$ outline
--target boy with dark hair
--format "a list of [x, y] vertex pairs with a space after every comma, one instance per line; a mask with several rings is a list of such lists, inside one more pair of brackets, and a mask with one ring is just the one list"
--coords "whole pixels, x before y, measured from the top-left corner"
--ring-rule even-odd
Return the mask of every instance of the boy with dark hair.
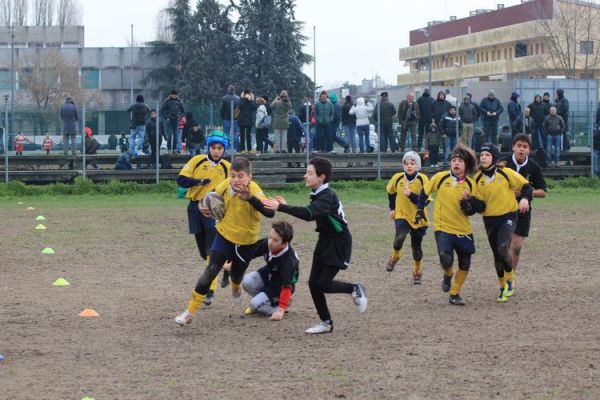
[[350, 283], [334, 280], [337, 273], [347, 268], [350, 262], [352, 246], [352, 237], [349, 231], [342, 205], [334, 191], [329, 188], [328, 182], [332, 173], [332, 165], [330, 161], [324, 158], [316, 157], [310, 161], [304, 178], [306, 186], [312, 190], [310, 204], [305, 207], [289, 206], [284, 198], [280, 196], [263, 200], [265, 207], [270, 210], [283, 212], [306, 221], [315, 220], [319, 237], [315, 247], [309, 282], [310, 291], [321, 322], [304, 331], [309, 334], [329, 333], [333, 331], [333, 324], [324, 293], [346, 293], [351, 295], [360, 314], [367, 310], [367, 300], [363, 285], [359, 283]]
[[[444, 271], [442, 282], [442, 290], [450, 293], [449, 302], [454, 305], [466, 305], [459, 293], [467, 277], [470, 267], [471, 257], [475, 252], [475, 247], [472, 227], [468, 217], [476, 212], [482, 212], [486, 205], [477, 198], [477, 189], [473, 180], [469, 175], [474, 171], [476, 164], [476, 156], [471, 149], [459, 144], [453, 151], [450, 158], [451, 166], [449, 171], [443, 171], [435, 174], [422, 190], [417, 203], [416, 223], [426, 220], [425, 208], [430, 195], [436, 192], [436, 200], [434, 204], [434, 231], [441, 266]], [[453, 269], [454, 252], [458, 259], [458, 271]]]
[[[529, 211], [529, 204], [533, 195], [533, 189], [525, 178], [511, 169], [497, 166], [499, 151], [493, 143], [485, 143], [482, 147], [480, 153], [480, 170], [474, 177], [478, 192], [481, 198], [485, 203], [485, 209], [481, 212], [489, 242], [494, 258], [494, 262], [500, 288], [496, 301], [505, 302], [514, 294], [512, 262], [511, 254], [509, 250], [511, 238], [514, 230], [518, 211], [525, 213]], [[515, 197], [515, 191], [520, 191], [521, 197], [518, 203]]]
[[[265, 197], [260, 187], [252, 179], [251, 163], [247, 158], [239, 157], [233, 160], [230, 170], [230, 177], [226, 179], [215, 188], [215, 192], [223, 198], [225, 213], [223, 218], [216, 223], [216, 234], [211, 246], [209, 264], [199, 279], [191, 296], [186, 310], [174, 319], [177, 324], [183, 326], [191, 323], [193, 316], [207, 296], [210, 286], [227, 260], [232, 260], [230, 275], [232, 284], [232, 294], [235, 302], [241, 302], [241, 283], [249, 262], [256, 251], [256, 244], [259, 235], [261, 215], [271, 218], [275, 213], [265, 208], [261, 202]], [[211, 217], [211, 211], [203, 206], [199, 209], [205, 217]]]
[[[531, 147], [531, 141], [528, 134], [519, 133], [515, 136], [512, 143], [513, 154], [504, 160], [505, 166], [517, 172], [528, 180], [533, 189], [533, 198], [544, 198], [546, 195], [546, 184], [540, 167], [534, 160], [529, 157]], [[516, 268], [518, 264], [522, 247], [525, 239], [529, 234], [531, 219], [531, 202], [529, 209], [526, 213], [521, 213], [517, 214], [517, 219], [516, 226], [511, 239], [510, 249], [510, 253], [512, 257], [512, 267], [513, 273], [516, 273]], [[520, 202], [522, 195], [521, 191], [516, 191], [516, 199]]]
[[[189, 233], [194, 235], [198, 249], [202, 259], [209, 260], [210, 254], [210, 248], [216, 235], [215, 220], [202, 214], [200, 210], [204, 196], [213, 190], [228, 177], [231, 164], [223, 158], [230, 142], [224, 133], [215, 130], [208, 138], [208, 154], [198, 155], [190, 159], [181, 170], [177, 180], [178, 185], [188, 189], [186, 196], [189, 200], [187, 209]], [[203, 304], [210, 305], [214, 299], [217, 284], [215, 279], [212, 283]]]
[[290, 303], [298, 278], [298, 272], [299, 258], [290, 244], [294, 233], [291, 224], [285, 221], [277, 221], [272, 223], [272, 227], [268, 239], [263, 239], [258, 242], [256, 257], [264, 257], [266, 264], [257, 270], [245, 275], [242, 284], [243, 289], [252, 296], [251, 306], [246, 309], [245, 314], [248, 315], [256, 312], [271, 315], [270, 320], [278, 321], [283, 319], [284, 314]]

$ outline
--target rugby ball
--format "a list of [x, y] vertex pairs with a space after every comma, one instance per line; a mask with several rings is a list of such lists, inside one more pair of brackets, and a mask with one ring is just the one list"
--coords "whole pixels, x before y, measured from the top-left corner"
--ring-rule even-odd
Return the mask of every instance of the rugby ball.
[[225, 212], [224, 200], [218, 193], [214, 192], [210, 192], [206, 194], [203, 200], [203, 206], [211, 211], [212, 215], [215, 220], [222, 220], [224, 216]]

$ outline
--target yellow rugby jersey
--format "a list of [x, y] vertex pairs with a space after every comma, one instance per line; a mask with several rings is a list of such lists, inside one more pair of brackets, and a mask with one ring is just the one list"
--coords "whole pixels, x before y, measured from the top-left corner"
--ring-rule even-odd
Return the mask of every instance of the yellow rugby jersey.
[[[395, 219], [403, 219], [407, 221], [411, 227], [415, 229], [428, 226], [429, 224], [427, 221], [421, 220], [419, 224], [415, 224], [416, 204], [404, 195], [404, 189], [407, 185], [409, 189], [418, 196], [424, 187], [429, 181], [428, 177], [418, 172], [412, 181], [408, 181], [404, 172], [401, 172], [394, 175], [389, 182], [386, 189], [389, 194], [396, 194], [395, 207]], [[427, 212], [425, 209], [425, 214], [428, 221], [428, 219]]]
[[206, 154], [202, 154], [193, 157], [184, 165], [179, 174], [186, 177], [200, 180], [205, 179], [211, 179], [211, 181], [208, 185], [198, 186], [193, 186], [187, 191], [186, 198], [192, 201], [200, 201], [208, 193], [212, 191], [229, 176], [230, 162], [222, 159], [217, 163], [210, 160]]
[[[216, 227], [217, 231], [226, 239], [235, 244], [242, 245], [247, 245], [255, 243], [259, 238], [261, 214], [248, 201], [242, 200], [230, 185], [231, 177], [217, 185], [215, 192], [221, 195], [224, 199], [225, 211], [225, 215], [223, 219], [217, 222]], [[258, 184], [251, 180], [250, 185], [250, 191], [251, 195], [261, 200], [266, 198]]]
[[529, 184], [528, 180], [520, 174], [509, 168], [497, 167], [496, 172], [491, 179], [484, 175], [480, 171], [476, 173], [474, 177], [479, 195], [479, 198], [485, 202], [486, 206], [485, 211], [481, 214], [484, 216], [501, 216], [518, 210], [518, 203], [517, 203], [514, 190], [521, 189], [525, 184]]
[[436, 173], [425, 186], [424, 190], [426, 195], [430, 195], [435, 192], [434, 213], [433, 217], [435, 231], [440, 231], [451, 234], [465, 235], [472, 234], [472, 227], [468, 218], [463, 212], [460, 207], [460, 201], [465, 190], [472, 196], [477, 196], [477, 189], [475, 183], [472, 178], [466, 177], [464, 181], [460, 182], [448, 171]]

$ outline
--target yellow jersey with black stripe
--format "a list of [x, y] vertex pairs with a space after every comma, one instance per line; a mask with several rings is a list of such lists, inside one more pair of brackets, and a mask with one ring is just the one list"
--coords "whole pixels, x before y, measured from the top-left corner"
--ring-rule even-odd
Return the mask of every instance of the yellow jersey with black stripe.
[[480, 171], [476, 173], [474, 177], [479, 195], [479, 198], [484, 201], [486, 205], [485, 210], [482, 214], [484, 216], [499, 216], [518, 211], [519, 207], [515, 195], [515, 190], [520, 190], [525, 184], [529, 184], [526, 178], [510, 168], [497, 167], [495, 174], [490, 178], [485, 175]]
[[450, 171], [444, 171], [435, 174], [425, 186], [424, 190], [426, 195], [430, 195], [435, 193], [434, 210], [433, 218], [435, 231], [440, 231], [451, 234], [464, 235], [472, 234], [472, 227], [468, 218], [463, 212], [460, 207], [460, 201], [465, 191], [472, 196], [477, 196], [477, 188], [472, 178], [467, 177], [462, 181], [452, 175]]
[[389, 182], [386, 189], [389, 194], [396, 194], [395, 205], [395, 219], [405, 219], [413, 229], [429, 226], [428, 220], [427, 211], [425, 210], [427, 220], [422, 220], [417, 224], [415, 220], [416, 210], [417, 209], [416, 204], [408, 197], [404, 195], [404, 188], [408, 186], [412, 193], [418, 196], [429, 181], [428, 177], [418, 172], [412, 180], [408, 180], [404, 172], [399, 172], [394, 175]]
[[[224, 199], [225, 215], [223, 219], [217, 222], [216, 227], [217, 231], [226, 239], [234, 244], [243, 245], [247, 245], [255, 243], [258, 239], [260, 230], [261, 213], [252, 206], [248, 201], [241, 199], [231, 186], [231, 177], [217, 185], [215, 192], [221, 195]], [[261, 200], [266, 198], [258, 184], [251, 180], [249, 187], [251, 195]]]
[[230, 162], [226, 160], [222, 159], [217, 162], [210, 160], [206, 154], [202, 154], [193, 157], [184, 165], [179, 174], [186, 177], [200, 180], [205, 179], [209, 179], [212, 181], [207, 185], [198, 185], [190, 187], [185, 197], [192, 201], [201, 201], [206, 194], [212, 191], [229, 176]]

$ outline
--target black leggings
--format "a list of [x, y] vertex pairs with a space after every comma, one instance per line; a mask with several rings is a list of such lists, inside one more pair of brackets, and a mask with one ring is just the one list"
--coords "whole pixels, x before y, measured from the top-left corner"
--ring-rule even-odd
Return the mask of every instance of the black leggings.
[[512, 257], [509, 250], [512, 236], [516, 222], [516, 213], [511, 213], [502, 216], [494, 217], [484, 217], [484, 223], [490, 246], [493, 252], [495, 269], [499, 278], [503, 278], [505, 272], [512, 272]]
[[[205, 295], [208, 293], [210, 285], [217, 275], [227, 260], [227, 258], [222, 254], [218, 252], [213, 252], [211, 255], [209, 264], [201, 275], [195, 287], [195, 291], [200, 294]], [[231, 267], [230, 275], [232, 283], [240, 285], [248, 265], [238, 260], [234, 260]]]
[[[454, 249], [457, 255], [458, 261], [458, 266], [460, 270], [467, 272], [469, 271], [471, 263], [471, 253], [467, 253], [462, 251], [458, 249]], [[452, 252], [447, 253], [443, 252], [439, 254], [440, 264], [445, 271], [452, 267], [454, 261], [454, 257]]]
[[394, 250], [401, 250], [404, 242], [408, 233], [410, 232], [411, 240], [411, 246], [413, 258], [416, 261], [421, 261], [423, 257], [422, 244], [423, 234], [419, 231], [411, 228], [406, 224], [396, 224], [396, 235], [394, 240], [393, 245]]
[[263, 128], [260, 128], [256, 129], [256, 151], [263, 153], [266, 153], [268, 150], [268, 129]]
[[334, 280], [334, 278], [340, 269], [336, 266], [327, 266], [314, 261], [313, 263], [309, 279], [309, 286], [312, 298], [318, 313], [322, 321], [331, 321], [331, 316], [326, 302], [325, 293], [345, 293], [349, 294], [353, 292], [354, 288], [354, 284]]
[[252, 141], [251, 137], [252, 127], [250, 126], [244, 126], [240, 125], [239, 127], [240, 143], [240, 151], [251, 151], [252, 149]]

